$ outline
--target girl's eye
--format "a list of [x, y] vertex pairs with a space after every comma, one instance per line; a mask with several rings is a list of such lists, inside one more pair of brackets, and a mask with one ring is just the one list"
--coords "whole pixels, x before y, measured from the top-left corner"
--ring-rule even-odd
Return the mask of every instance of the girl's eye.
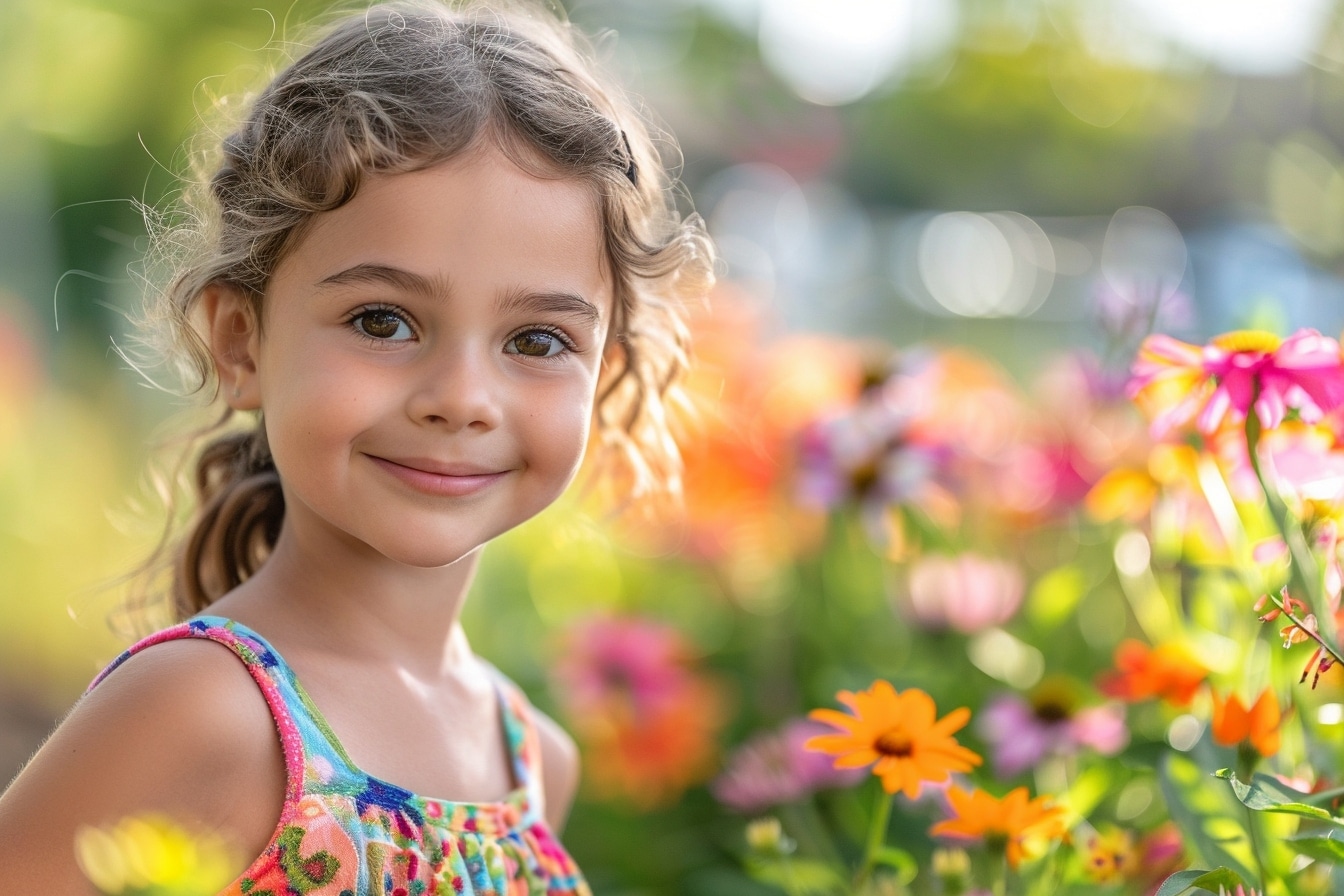
[[536, 329], [521, 332], [509, 338], [505, 346], [506, 353], [518, 354], [533, 357], [553, 357], [571, 348], [559, 334], [548, 330]]
[[414, 337], [413, 331], [403, 317], [395, 311], [384, 309], [374, 309], [359, 313], [351, 321], [357, 331], [362, 335], [381, 341], [405, 341]]

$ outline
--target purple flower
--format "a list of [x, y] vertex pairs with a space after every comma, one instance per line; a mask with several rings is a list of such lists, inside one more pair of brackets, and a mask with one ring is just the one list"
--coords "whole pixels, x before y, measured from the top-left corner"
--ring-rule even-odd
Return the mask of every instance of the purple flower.
[[861, 504], [883, 506], [905, 502], [915, 497], [937, 469], [937, 452], [932, 446], [922, 445], [911, 438], [909, 414], [879, 397], [865, 398], [843, 414], [817, 421], [802, 431], [799, 454], [800, 464], [798, 486], [800, 498], [806, 504], [830, 508], [851, 500]]
[[1038, 687], [1029, 701], [1016, 694], [1004, 694], [991, 701], [978, 716], [978, 731], [991, 748], [993, 765], [998, 776], [1007, 778], [1033, 766], [1047, 756], [1067, 755], [1086, 747], [1105, 755], [1115, 755], [1128, 743], [1129, 736], [1122, 704], [1112, 703], [1081, 709], [1077, 707], [1072, 687], [1068, 682], [1048, 681]]
[[867, 769], [835, 769], [828, 755], [804, 749], [803, 745], [809, 738], [832, 732], [831, 727], [806, 719], [795, 719], [785, 724], [780, 730], [757, 734], [740, 747], [729, 757], [725, 769], [712, 783], [710, 789], [719, 802], [736, 811], [746, 814], [758, 812], [771, 807], [797, 801], [821, 789], [853, 786], [866, 776]]

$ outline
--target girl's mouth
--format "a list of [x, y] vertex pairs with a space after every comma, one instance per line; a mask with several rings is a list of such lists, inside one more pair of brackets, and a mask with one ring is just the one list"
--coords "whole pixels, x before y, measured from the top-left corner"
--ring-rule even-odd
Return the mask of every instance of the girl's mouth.
[[446, 463], [424, 458], [401, 458], [393, 460], [373, 455], [366, 455], [374, 464], [416, 491], [436, 496], [455, 497], [472, 495], [485, 489], [502, 478], [508, 471], [494, 470], [477, 465], [458, 463]]

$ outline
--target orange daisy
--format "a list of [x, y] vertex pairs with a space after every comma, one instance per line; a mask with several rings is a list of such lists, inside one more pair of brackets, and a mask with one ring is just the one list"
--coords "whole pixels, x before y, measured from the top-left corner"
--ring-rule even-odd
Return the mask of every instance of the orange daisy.
[[1223, 746], [1235, 746], [1247, 741], [1262, 757], [1274, 756], [1279, 751], [1282, 714], [1276, 695], [1272, 689], [1266, 688], [1248, 710], [1237, 695], [1229, 694], [1225, 697], [1220, 696], [1217, 691], [1212, 691], [1213, 709], [1211, 729], [1214, 740]]
[[1172, 643], [1150, 648], [1138, 641], [1130, 639], [1121, 643], [1115, 653], [1115, 670], [1102, 676], [1097, 685], [1104, 694], [1131, 702], [1154, 698], [1166, 699], [1178, 707], [1188, 706], [1197, 690], [1208, 674], [1208, 670], [1201, 664], [1181, 645]]
[[1064, 808], [1050, 804], [1048, 796], [1029, 800], [1027, 787], [1017, 787], [1000, 800], [980, 789], [968, 792], [954, 785], [948, 789], [947, 795], [955, 813], [954, 817], [935, 824], [930, 830], [931, 835], [979, 840], [1004, 849], [1009, 866], [1016, 869], [1023, 859], [1034, 857], [1047, 841], [1063, 839], [1067, 832]]
[[957, 743], [952, 733], [964, 727], [970, 717], [969, 709], [962, 707], [937, 720], [935, 703], [926, 692], [914, 688], [898, 693], [888, 681], [878, 680], [866, 691], [837, 693], [837, 699], [851, 709], [852, 715], [829, 709], [816, 709], [809, 714], [812, 718], [838, 728], [841, 732], [813, 737], [805, 743], [807, 748], [835, 756], [835, 768], [856, 768], [871, 765], [888, 793], [902, 792], [911, 799], [918, 798], [923, 783], [941, 783], [949, 780], [951, 772], [966, 772], [983, 761], [979, 755]]

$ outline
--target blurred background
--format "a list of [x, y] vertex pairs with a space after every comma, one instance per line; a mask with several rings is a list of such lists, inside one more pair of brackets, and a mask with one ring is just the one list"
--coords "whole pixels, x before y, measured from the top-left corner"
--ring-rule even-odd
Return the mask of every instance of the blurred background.
[[[683, 178], [723, 257], [723, 283], [698, 324], [720, 361], [815, 335], [801, 367], [816, 370], [816, 345], [849, 346], [858, 364], [865, 343], [961, 346], [995, 362], [1009, 379], [1029, 379], [1045, 354], [1075, 347], [1098, 350], [1135, 314], [1187, 339], [1246, 325], [1282, 332], [1304, 325], [1338, 336], [1344, 310], [1344, 3], [1312, 0], [573, 0], [570, 17], [594, 33], [610, 65], [680, 141]], [[107, 625], [125, 591], [118, 579], [144, 556], [162, 516], [143, 473], [154, 440], [189, 402], [150, 388], [115, 353], [140, 290], [133, 271], [145, 237], [140, 205], [170, 202], [201, 109], [259, 86], [297, 25], [330, 6], [313, 0], [4, 0], [0, 13], [0, 779], [7, 780], [125, 638]], [[649, 790], [600, 781], [575, 811], [573, 850], [606, 892], [740, 892], [711, 836], [717, 812], [702, 785], [715, 771], [714, 751], [745, 730], [743, 697], [753, 682], [744, 630], [783, 611], [764, 538], [712, 574], [690, 561], [668, 574], [668, 555], [713, 556], [737, 524], [714, 530], [709, 547], [633, 545], [543, 520], [505, 539], [486, 568], [472, 613], [477, 644], [564, 718], [565, 708], [545, 670], [567, 625], [595, 610], [645, 612], [675, 629], [727, 683], [694, 701], [708, 751]], [[755, 512], [739, 478], [705, 478], [692, 508], [719, 501], [717, 521]], [[634, 863], [616, 843], [657, 835], [666, 846]], [[507, 637], [480, 624], [485, 602], [517, 619]]]

